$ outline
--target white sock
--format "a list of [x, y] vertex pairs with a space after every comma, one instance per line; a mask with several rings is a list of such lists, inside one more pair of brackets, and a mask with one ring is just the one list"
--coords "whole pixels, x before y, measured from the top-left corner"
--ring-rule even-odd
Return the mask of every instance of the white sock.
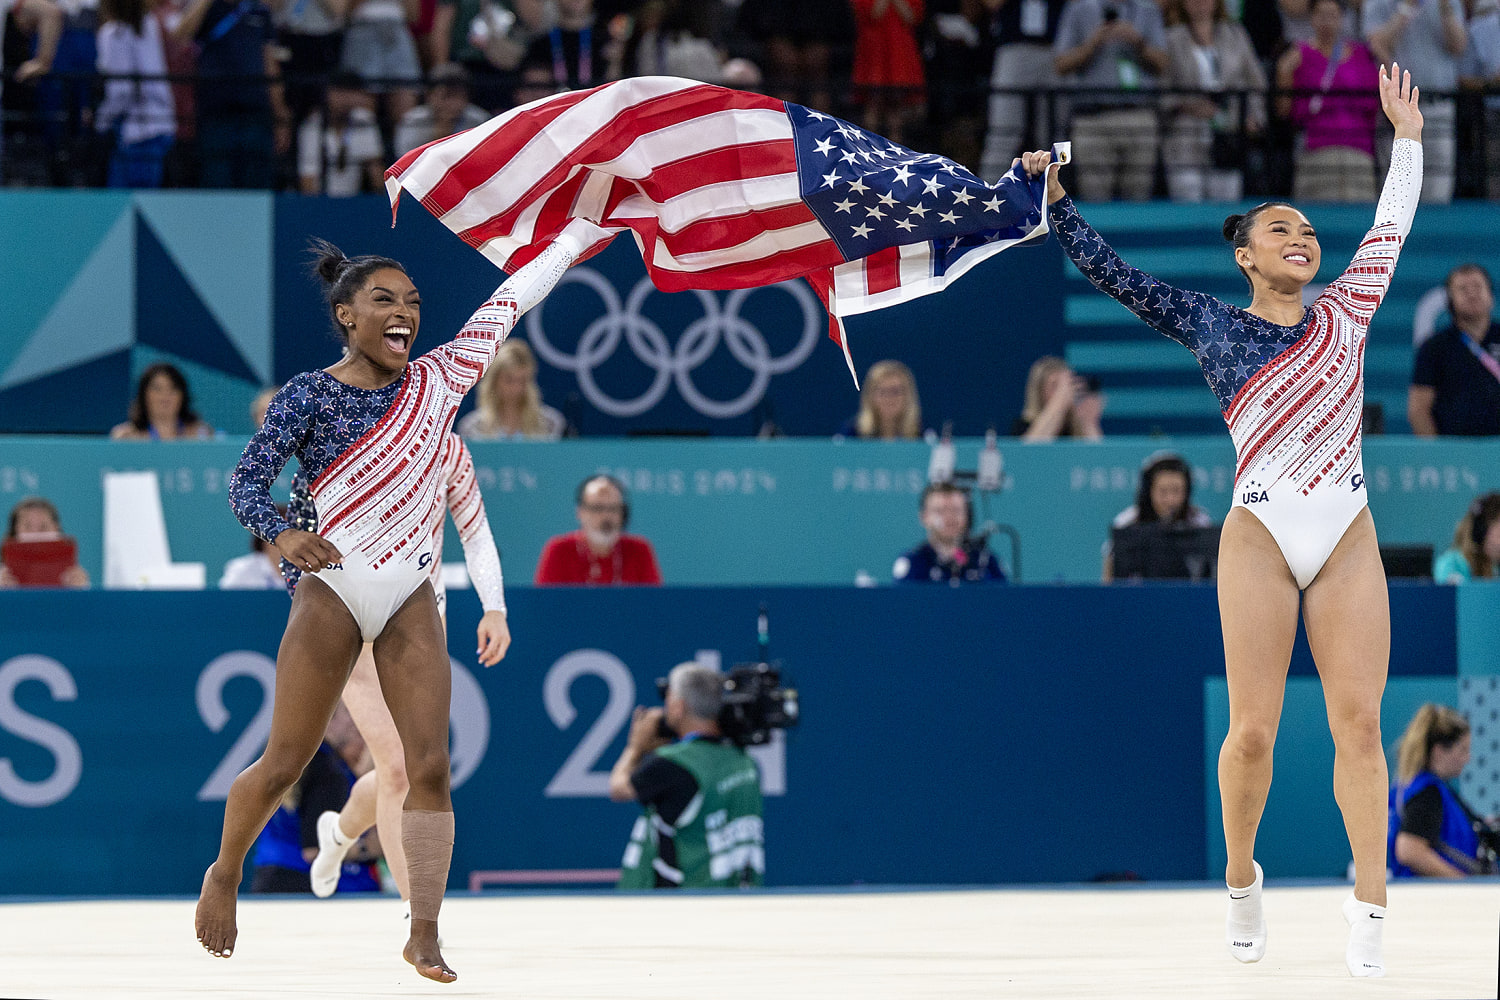
[[1385, 973], [1383, 958], [1383, 930], [1386, 907], [1359, 901], [1351, 892], [1342, 905], [1343, 916], [1350, 926], [1346, 955], [1346, 964], [1351, 975], [1357, 977], [1382, 977]]
[[340, 813], [325, 810], [320, 816], [317, 823], [319, 851], [311, 865], [310, 881], [313, 894], [321, 898], [331, 896], [336, 890], [344, 858], [357, 839], [345, 836], [339, 827]]
[[1241, 888], [1226, 885], [1229, 894], [1228, 913], [1226, 923], [1226, 944], [1235, 959], [1244, 963], [1252, 963], [1260, 960], [1264, 954], [1267, 941], [1267, 930], [1262, 905], [1263, 871], [1258, 863], [1253, 862], [1256, 877], [1250, 886]]

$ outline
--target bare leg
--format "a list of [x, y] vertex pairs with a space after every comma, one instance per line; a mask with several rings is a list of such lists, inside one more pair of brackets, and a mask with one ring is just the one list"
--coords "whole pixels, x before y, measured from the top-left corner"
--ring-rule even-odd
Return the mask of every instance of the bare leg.
[[404, 807], [411, 816], [403, 820], [412, 916], [410, 934], [403, 956], [426, 978], [451, 983], [457, 976], [444, 962], [438, 946], [438, 916], [451, 858], [452, 807], [449, 790], [448, 721], [451, 696], [451, 677], [442, 623], [429, 585], [424, 583], [393, 617], [374, 645], [374, 657], [380, 683], [405, 752], [409, 787]]
[[317, 750], [361, 644], [358, 629], [343, 602], [322, 582], [309, 575], [298, 586], [277, 659], [275, 705], [267, 747], [262, 756], [235, 779], [228, 796], [219, 855], [206, 873], [195, 916], [197, 940], [212, 954], [228, 958], [236, 942], [235, 903], [244, 862], [252, 843]]
[[1386, 904], [1387, 768], [1380, 732], [1380, 705], [1387, 677], [1390, 648], [1388, 593], [1371, 516], [1367, 508], [1359, 514], [1306, 592], [1304, 618], [1311, 647], [1322, 681], [1330, 726], [1335, 745], [1334, 792], [1344, 820], [1356, 868], [1355, 898], [1381, 907]]
[[[372, 755], [374, 770], [362, 776], [341, 813], [340, 828], [344, 836], [359, 837], [373, 824], [378, 825], [382, 850], [402, 898], [409, 898], [407, 867], [402, 838], [401, 815], [408, 791], [405, 756], [400, 737], [384, 698], [375, 663], [372, 646], [366, 645], [358, 659], [343, 693], [343, 700]], [[362, 784], [373, 796], [361, 791]]]
[[1231, 726], [1220, 755], [1218, 767], [1227, 855], [1226, 880], [1230, 886], [1250, 886], [1255, 879], [1253, 860], [1255, 838], [1271, 783], [1273, 750], [1282, 708], [1286, 677], [1296, 632], [1299, 591], [1279, 547], [1263, 524], [1244, 508], [1233, 508], [1226, 517], [1220, 545], [1218, 597], [1224, 640]]

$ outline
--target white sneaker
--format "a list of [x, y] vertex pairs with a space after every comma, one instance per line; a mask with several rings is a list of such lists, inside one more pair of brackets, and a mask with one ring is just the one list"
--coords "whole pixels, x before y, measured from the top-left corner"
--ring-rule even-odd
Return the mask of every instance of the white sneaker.
[[344, 858], [355, 842], [355, 838], [345, 838], [339, 828], [339, 813], [332, 811], [324, 811], [317, 821], [319, 851], [311, 865], [310, 878], [313, 894], [322, 899], [332, 895], [337, 887]]

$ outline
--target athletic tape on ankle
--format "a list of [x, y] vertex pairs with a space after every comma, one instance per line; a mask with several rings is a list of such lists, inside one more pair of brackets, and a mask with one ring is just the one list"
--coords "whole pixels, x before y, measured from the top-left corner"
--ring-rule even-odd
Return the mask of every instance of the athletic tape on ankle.
[[406, 855], [412, 920], [437, 920], [448, 877], [454, 839], [454, 814], [450, 812], [407, 810], [402, 814], [402, 840]]

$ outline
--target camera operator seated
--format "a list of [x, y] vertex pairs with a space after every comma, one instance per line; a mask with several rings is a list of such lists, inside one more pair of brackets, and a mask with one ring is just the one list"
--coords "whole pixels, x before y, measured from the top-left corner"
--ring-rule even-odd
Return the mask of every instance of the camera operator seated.
[[674, 668], [668, 677], [664, 708], [636, 707], [625, 750], [610, 772], [609, 797], [616, 802], [638, 801], [645, 811], [635, 824], [622, 864], [621, 889], [734, 887], [763, 884], [764, 848], [760, 778], [757, 766], [747, 753], [724, 735], [718, 722], [726, 678], [714, 669], [689, 661]]
[[930, 483], [923, 491], [919, 501], [920, 520], [927, 536], [925, 542], [898, 558], [893, 567], [893, 577], [896, 583], [933, 583], [946, 582], [953, 586], [971, 582], [1005, 582], [1005, 576], [983, 537], [970, 537], [972, 522], [972, 504], [966, 491], [950, 482]]
[[[1149, 455], [1141, 469], [1134, 503], [1116, 515], [1111, 524], [1111, 538], [1103, 547], [1102, 582], [1135, 577], [1198, 579], [1213, 572], [1193, 572], [1187, 560], [1197, 557], [1206, 562], [1216, 562], [1217, 540], [1213, 535], [1214, 522], [1205, 510], [1192, 503], [1192, 473], [1186, 461], [1178, 454], [1164, 451]], [[1115, 543], [1121, 532], [1138, 528], [1131, 540], [1136, 550], [1128, 554], [1121, 567], [1117, 566]]]

